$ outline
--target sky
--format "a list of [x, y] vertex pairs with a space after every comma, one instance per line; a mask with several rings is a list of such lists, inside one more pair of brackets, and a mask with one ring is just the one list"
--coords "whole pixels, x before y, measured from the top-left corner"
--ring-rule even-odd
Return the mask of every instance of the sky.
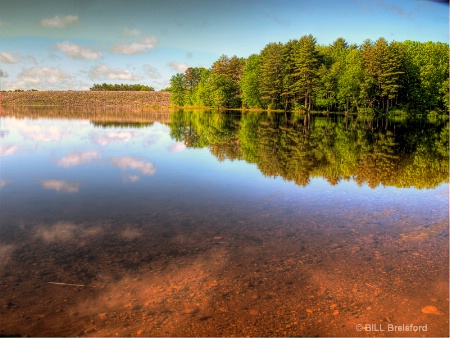
[[328, 45], [341, 36], [349, 43], [361, 44], [366, 39], [375, 40], [382, 36], [389, 41], [403, 41], [408, 40], [449, 42], [449, 2], [422, 0], [185, 0], [0, 0], [0, 86], [2, 90], [28, 89], [47, 90], [87, 90], [95, 83], [140, 83], [160, 90], [169, 86], [171, 77], [189, 67], [209, 67], [222, 55], [245, 57], [261, 51], [267, 43], [284, 42], [310, 34], [316, 38], [318, 44]]

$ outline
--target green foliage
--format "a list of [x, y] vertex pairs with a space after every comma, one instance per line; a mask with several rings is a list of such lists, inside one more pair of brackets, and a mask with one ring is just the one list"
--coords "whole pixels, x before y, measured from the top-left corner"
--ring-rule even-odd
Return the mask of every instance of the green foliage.
[[240, 83], [240, 88], [242, 93], [242, 97], [241, 97], [243, 104], [250, 108], [263, 108], [261, 97], [259, 90], [260, 84], [261, 58], [259, 55], [252, 54], [246, 61], [246, 64], [244, 69]]
[[183, 74], [179, 73], [171, 77], [170, 83], [170, 87], [171, 95], [170, 99], [171, 103], [179, 106], [183, 106], [184, 104], [185, 93], [186, 87]]
[[274, 109], [278, 108], [281, 100], [281, 95], [283, 91], [283, 61], [282, 57], [283, 53], [283, 45], [280, 43], [269, 43], [260, 53], [262, 59], [261, 63], [259, 89], [261, 99], [265, 108], [268, 107]]
[[154, 91], [154, 89], [155, 88], [144, 85], [138, 84], [108, 84], [105, 83], [101, 84], [95, 84], [89, 89], [92, 91]]
[[295, 110], [311, 110], [356, 112], [361, 115], [383, 113], [400, 109], [411, 115], [433, 109], [440, 112], [449, 110], [449, 74], [448, 44], [429, 42], [423, 43], [410, 41], [400, 42], [388, 42], [383, 37], [374, 41], [366, 40], [359, 46], [348, 44], [343, 38], [339, 38], [328, 46], [318, 45], [313, 35], [306, 35], [297, 40], [291, 40], [286, 43], [269, 43], [257, 54], [252, 55], [246, 60], [236, 57], [220, 56], [209, 70], [202, 68], [188, 68], [184, 74], [176, 74], [171, 80], [172, 103], [181, 106], [193, 106], [235, 108], [243, 106], [247, 108]]
[[308, 112], [311, 108], [311, 103], [313, 92], [317, 85], [319, 78], [319, 70], [320, 64], [319, 55], [316, 46], [316, 39], [311, 35], [306, 36], [302, 36], [294, 51], [294, 61], [295, 63], [293, 76], [294, 82], [291, 87], [294, 92], [297, 93], [299, 97], [304, 99], [304, 106], [308, 108]]

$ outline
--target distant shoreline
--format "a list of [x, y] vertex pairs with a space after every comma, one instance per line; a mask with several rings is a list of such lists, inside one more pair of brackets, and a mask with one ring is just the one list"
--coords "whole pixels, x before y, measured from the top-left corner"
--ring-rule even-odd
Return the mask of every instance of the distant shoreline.
[[0, 105], [5, 106], [76, 106], [99, 107], [112, 107], [117, 106], [138, 107], [155, 108], [170, 107], [170, 92], [140, 91], [24, 91], [22, 92], [0, 92]]

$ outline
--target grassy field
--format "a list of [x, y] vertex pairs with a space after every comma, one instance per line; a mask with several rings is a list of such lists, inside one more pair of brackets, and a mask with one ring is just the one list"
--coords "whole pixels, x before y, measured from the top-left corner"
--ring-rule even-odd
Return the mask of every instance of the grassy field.
[[0, 104], [4, 106], [74, 106], [98, 107], [117, 106], [142, 107], [150, 107], [154, 108], [163, 107], [168, 107], [170, 104], [170, 93], [166, 92], [136, 91], [43, 91], [25, 91], [23, 92], [1, 92]]

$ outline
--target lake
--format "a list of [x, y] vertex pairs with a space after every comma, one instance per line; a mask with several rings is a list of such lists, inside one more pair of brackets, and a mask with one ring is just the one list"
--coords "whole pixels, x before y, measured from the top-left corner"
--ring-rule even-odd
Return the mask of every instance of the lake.
[[156, 112], [34, 107], [4, 108], [0, 120], [1, 149], [0, 206], [0, 335], [63, 336], [449, 336], [449, 253], [448, 122], [444, 120], [363, 117], [335, 115], [314, 115], [309, 119], [301, 115], [204, 111]]

